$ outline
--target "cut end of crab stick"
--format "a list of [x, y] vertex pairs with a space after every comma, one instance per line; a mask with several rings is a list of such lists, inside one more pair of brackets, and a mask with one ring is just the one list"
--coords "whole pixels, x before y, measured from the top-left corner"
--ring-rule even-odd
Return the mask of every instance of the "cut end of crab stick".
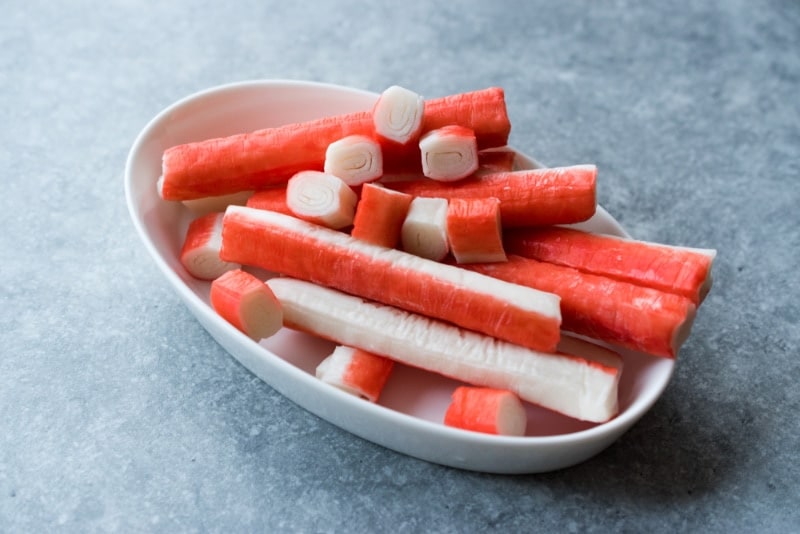
[[213, 280], [227, 271], [241, 267], [239, 263], [223, 261], [220, 256], [223, 213], [211, 213], [196, 218], [189, 224], [179, 257], [182, 265], [193, 277], [203, 280]]
[[511, 436], [524, 436], [527, 424], [527, 413], [519, 397], [510, 391], [500, 389], [462, 386], [453, 391], [451, 403], [448, 407], [444, 417], [444, 424], [455, 428], [491, 434]]
[[404, 251], [418, 256], [436, 261], [444, 259], [450, 250], [447, 235], [447, 224], [448, 200], [439, 198], [425, 198], [419, 197], [412, 200], [407, 214], [401, 228], [401, 243]]
[[457, 263], [482, 263], [506, 261], [507, 257], [503, 249], [500, 210], [500, 201], [496, 198], [491, 197], [482, 199], [453, 199], [448, 202], [447, 219], [447, 232], [450, 249]]
[[210, 301], [216, 312], [238, 329], [256, 341], [272, 336], [282, 328], [283, 322], [283, 314], [281, 305], [269, 287], [262, 281], [251, 274], [241, 270], [237, 269], [225, 273], [211, 283], [210, 294]]
[[427, 177], [435, 180], [447, 182], [460, 180], [474, 173], [479, 168], [478, 147], [474, 131], [469, 128], [457, 125], [449, 125], [426, 133], [421, 138], [419, 144], [421, 152], [423, 174]]
[[399, 362], [450, 377], [471, 385], [510, 390], [522, 399], [577, 419], [603, 423], [616, 415], [619, 375], [619, 368], [595, 363], [586, 357], [554, 352], [540, 352], [421, 315], [378, 303], [316, 284], [286, 277], [278, 277], [266, 281], [283, 306], [285, 326], [342, 344], [385, 356]]
[[356, 208], [351, 236], [358, 239], [380, 246], [391, 248], [396, 247], [400, 241], [401, 230], [412, 201], [412, 196], [388, 189], [376, 184], [365, 184], [361, 190], [361, 195]]
[[293, 176], [288, 183], [286, 193], [287, 206], [296, 217], [334, 229], [340, 229], [351, 225], [353, 221], [357, 197], [356, 193], [340, 178], [331, 174], [317, 171], [301, 171]]
[[336, 141], [330, 144], [326, 150], [324, 166], [324, 172], [337, 176], [350, 186], [355, 186], [376, 180], [383, 174], [382, 150], [380, 144], [372, 138], [361, 135], [352, 135]]
[[340, 345], [335, 348], [333, 352], [320, 363], [316, 369], [316, 376], [321, 380], [345, 391], [374, 403], [378, 401], [380, 394], [389, 378], [394, 365], [393, 360], [356, 348]]
[[373, 109], [373, 118], [376, 132], [379, 136], [397, 143], [404, 145], [419, 138], [421, 131], [424, 112], [424, 100], [421, 96], [414, 92], [399, 86], [393, 86], [386, 89], [379, 97]]

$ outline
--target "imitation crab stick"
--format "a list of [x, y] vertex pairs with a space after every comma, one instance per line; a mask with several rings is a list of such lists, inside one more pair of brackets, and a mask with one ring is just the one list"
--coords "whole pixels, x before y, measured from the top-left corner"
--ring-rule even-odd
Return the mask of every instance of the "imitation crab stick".
[[[326, 150], [331, 143], [351, 135], [375, 136], [372, 110], [328, 117], [214, 139], [178, 145], [167, 149], [162, 156], [162, 176], [159, 191], [164, 200], [181, 200], [220, 195], [246, 190], [257, 190], [283, 183], [295, 173], [304, 170], [323, 170]], [[500, 87], [481, 90], [426, 101], [422, 132], [450, 124], [459, 124], [475, 131], [479, 149], [506, 146], [510, 130], [510, 122], [506, 110], [504, 92]], [[409, 153], [418, 159], [419, 146], [403, 147], [398, 145], [399, 149], [383, 155], [385, 169], [388, 155], [402, 168], [406, 168]]]
[[690, 333], [696, 310], [695, 305], [685, 297], [601, 276], [585, 273], [572, 268], [538, 261], [509, 254], [507, 262], [463, 265], [468, 269], [514, 283], [558, 294], [561, 298], [562, 326], [565, 330], [631, 349], [659, 356], [672, 358], [676, 357], [681, 346]]
[[371, 402], [377, 402], [382, 391], [391, 374], [394, 364], [393, 360], [353, 347], [340, 345], [317, 366], [315, 373], [318, 379]]
[[211, 283], [210, 292], [210, 301], [215, 311], [241, 331], [256, 341], [272, 336], [282, 328], [283, 322], [283, 315], [280, 303], [269, 288], [264, 282], [253, 275], [242, 270], [238, 269], [226, 272]]
[[201, 198], [183, 201], [184, 206], [192, 213], [196, 216], [200, 216], [215, 212], [222, 212], [226, 209], [228, 205], [245, 205], [254, 192], [251, 191], [243, 191], [226, 195]]
[[494, 173], [464, 179], [455, 183], [442, 183], [430, 180], [388, 181], [385, 186], [416, 196], [447, 198], [478, 198], [495, 197], [499, 199], [503, 228], [576, 223], [589, 219], [596, 212], [596, 184], [597, 168], [593, 165], [577, 165], [568, 167], [536, 169]]
[[517, 229], [505, 232], [504, 242], [508, 252], [542, 261], [564, 265], [583, 271], [606, 276], [682, 295], [692, 300], [696, 305], [700, 304], [710, 289], [712, 282], [711, 271], [716, 251], [709, 249], [696, 249], [671, 246], [592, 233], [570, 228], [553, 227]]
[[601, 348], [575, 339], [568, 354], [536, 351], [391, 306], [383, 305], [316, 284], [280, 276], [266, 281], [284, 309], [284, 325], [344, 345], [355, 347], [410, 365], [460, 380], [468, 384], [510, 390], [522, 399], [578, 419], [603, 423], [614, 416], [618, 409], [618, 387], [622, 366], [620, 356]]
[[383, 173], [383, 164], [381, 148], [380, 144], [372, 138], [361, 135], [352, 135], [331, 143], [326, 150], [324, 166], [324, 172], [335, 175], [352, 187], [378, 179]]
[[436, 261], [444, 259], [450, 250], [447, 231], [448, 200], [439, 198], [425, 198], [419, 197], [412, 200], [407, 214], [401, 228], [401, 246], [404, 251], [425, 258]]
[[502, 389], [464, 386], [460, 386], [453, 392], [451, 402], [446, 411], [444, 418], [444, 425], [473, 431], [498, 435], [519, 436], [524, 436], [527, 424], [527, 413], [522, 403], [517, 395], [510, 391]]
[[513, 284], [456, 267], [429, 260], [398, 250], [373, 245], [354, 238], [347, 234], [275, 212], [231, 205], [226, 211], [223, 226], [221, 257], [227, 261], [232, 261], [331, 287], [356, 295], [427, 315], [537, 350], [553, 351], [560, 337], [560, 319], [559, 298], [552, 294]]
[[286, 190], [286, 204], [294, 215], [303, 219], [335, 229], [343, 228], [352, 224], [358, 196], [344, 181], [336, 176], [327, 173], [316, 171], [303, 171], [296, 174], [289, 180]]
[[412, 198], [411, 196], [374, 184], [367, 183], [362, 187], [359, 201], [356, 207], [352, 230], [350, 236], [377, 245], [392, 248], [396, 247], [400, 241], [401, 229], [408, 213]]
[[452, 199], [448, 202], [447, 215], [447, 236], [451, 252], [457, 263], [475, 263], [505, 261], [506, 255], [503, 247], [499, 200], [493, 197], [481, 199]]
[[254, 192], [247, 200], [245, 204], [247, 207], [275, 211], [289, 215], [293, 214], [287, 204], [286, 197], [286, 186], [275, 186], [266, 189]]
[[419, 141], [422, 169], [424, 176], [438, 181], [449, 182], [460, 180], [474, 173], [479, 168], [477, 143], [474, 133], [471, 129], [457, 125], [449, 125], [425, 133]]
[[385, 139], [404, 145], [417, 139], [421, 135], [424, 110], [424, 100], [421, 96], [414, 92], [399, 86], [391, 86], [382, 92], [373, 109], [373, 117], [376, 134]]
[[196, 218], [189, 224], [179, 256], [181, 264], [193, 277], [204, 280], [213, 280], [229, 270], [240, 268], [239, 263], [222, 261], [219, 255], [221, 244], [223, 213], [210, 213]]

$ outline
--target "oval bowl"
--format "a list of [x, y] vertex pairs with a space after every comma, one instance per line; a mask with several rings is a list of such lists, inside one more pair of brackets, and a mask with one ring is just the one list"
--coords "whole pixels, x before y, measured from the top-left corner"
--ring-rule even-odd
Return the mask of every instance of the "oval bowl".
[[[448, 378], [398, 364], [376, 405], [318, 381], [314, 375], [315, 367], [333, 349], [333, 344], [284, 328], [274, 336], [257, 344], [219, 317], [208, 304], [209, 283], [193, 279], [181, 266], [178, 256], [185, 230], [193, 215], [182, 203], [161, 201], [157, 189], [163, 150], [174, 145], [326, 116], [370, 109], [378, 97], [377, 93], [322, 83], [286, 80], [266, 80], [235, 83], [204, 90], [175, 102], [152, 119], [139, 134], [128, 154], [125, 171], [125, 190], [130, 216], [147, 250], [176, 293], [213, 338], [246, 368], [299, 406], [358, 436], [398, 452], [435, 463], [463, 469], [494, 473], [536, 473], [561, 469], [589, 459], [613, 443], [651, 408], [669, 383], [675, 361], [615, 348], [623, 356], [625, 366], [619, 388], [620, 414], [604, 424], [585, 423], [527, 404], [529, 423], [525, 437], [493, 436], [446, 427], [441, 423], [452, 391], [459, 383]], [[600, 206], [591, 220], [574, 226], [598, 232], [626, 236], [625, 230]], [[521, 166], [540, 166], [536, 161], [518, 151]]]

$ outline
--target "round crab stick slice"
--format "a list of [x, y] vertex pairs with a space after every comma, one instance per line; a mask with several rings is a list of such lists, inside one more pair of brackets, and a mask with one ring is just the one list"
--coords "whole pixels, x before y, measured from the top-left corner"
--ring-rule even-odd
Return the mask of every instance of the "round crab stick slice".
[[527, 413], [519, 397], [510, 391], [492, 388], [461, 386], [452, 393], [452, 401], [447, 410], [444, 417], [444, 425], [484, 433], [511, 436], [524, 436], [527, 424]]
[[223, 213], [209, 213], [209, 214], [195, 218], [188, 227], [179, 257], [182, 265], [193, 277], [203, 280], [213, 280], [229, 270], [240, 268], [240, 263], [223, 261], [220, 257]]
[[404, 251], [430, 260], [439, 261], [445, 258], [449, 251], [449, 245], [447, 237], [447, 223], [448, 201], [440, 198], [425, 198], [419, 197], [412, 200], [406, 217], [401, 228], [401, 243]]
[[453, 199], [448, 202], [447, 219], [447, 233], [450, 249], [458, 264], [471, 263], [501, 262], [507, 259], [503, 246], [500, 212], [500, 202], [495, 196], [483, 199]]
[[424, 101], [422, 97], [414, 92], [399, 86], [391, 86], [380, 95], [373, 109], [373, 117], [376, 133], [380, 136], [391, 141], [404, 145], [419, 138], [422, 127], [424, 112]]
[[330, 144], [326, 151], [324, 166], [324, 172], [335, 175], [343, 180], [348, 186], [357, 186], [378, 179], [383, 173], [382, 149], [379, 143], [369, 137], [361, 135], [352, 135], [336, 141]]
[[419, 143], [423, 173], [426, 177], [439, 181], [447, 182], [460, 180], [474, 173], [479, 168], [478, 147], [474, 131], [469, 128], [457, 125], [450, 125], [428, 132], [422, 136]]
[[317, 171], [301, 171], [293, 176], [289, 181], [286, 192], [286, 203], [291, 212], [299, 218], [334, 229], [340, 229], [352, 224], [358, 198], [355, 192], [340, 178], [331, 174]]
[[242, 270], [236, 269], [225, 273], [211, 283], [210, 294], [210, 301], [215, 311], [241, 331], [256, 341], [272, 336], [282, 328], [283, 320], [282, 306], [268, 286], [262, 281], [253, 275]]
[[388, 379], [394, 366], [393, 360], [357, 348], [340, 345], [335, 348], [333, 352], [320, 363], [316, 369], [316, 377], [325, 382], [374, 403], [378, 401], [380, 394]]

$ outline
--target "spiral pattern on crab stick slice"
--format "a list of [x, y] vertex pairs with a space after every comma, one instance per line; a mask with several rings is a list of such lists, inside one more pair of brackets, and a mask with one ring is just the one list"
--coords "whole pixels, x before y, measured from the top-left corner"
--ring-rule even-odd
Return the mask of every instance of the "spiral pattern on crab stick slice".
[[382, 152], [380, 144], [371, 138], [360, 135], [352, 135], [336, 141], [330, 144], [326, 151], [324, 167], [324, 172], [335, 175], [343, 180], [348, 186], [357, 186], [378, 179], [383, 173]]
[[395, 307], [384, 305], [316, 284], [290, 278], [271, 278], [266, 282], [281, 303], [284, 313], [284, 325], [340, 344], [354, 347], [390, 358], [395, 361], [444, 375], [470, 384], [512, 391], [522, 399], [577, 419], [604, 423], [618, 412], [618, 387], [623, 362], [616, 353], [577, 339], [562, 339], [562, 352], [543, 352], [530, 349]]
[[396, 250], [370, 244], [344, 233], [275, 212], [231, 205], [226, 212], [223, 224], [221, 257], [227, 261], [233, 261], [341, 290], [360, 297], [373, 300], [432, 317], [536, 350], [553, 351], [560, 338], [561, 317], [558, 297], [553, 294], [514, 284]]
[[380, 95], [373, 109], [373, 117], [376, 134], [385, 139], [404, 145], [418, 139], [421, 133], [424, 109], [424, 101], [422, 97], [414, 92], [399, 86], [390, 86]]
[[429, 132], [422, 136], [419, 143], [421, 154], [421, 163], [424, 176], [438, 181], [449, 182], [460, 180], [474, 173], [479, 168], [477, 143], [474, 131], [466, 127], [455, 125], [450, 125]]
[[290, 211], [299, 218], [334, 229], [340, 229], [352, 224], [358, 198], [356, 194], [342, 179], [327, 173], [315, 171], [303, 171], [294, 175], [289, 181], [286, 191], [286, 204]]

